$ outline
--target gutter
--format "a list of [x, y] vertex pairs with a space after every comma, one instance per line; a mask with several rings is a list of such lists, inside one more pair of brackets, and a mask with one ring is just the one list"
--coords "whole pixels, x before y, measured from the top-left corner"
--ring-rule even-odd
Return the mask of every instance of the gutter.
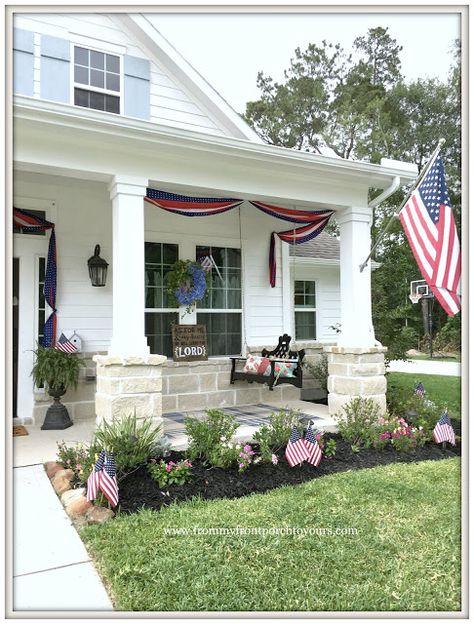
[[369, 202], [368, 206], [371, 208], [375, 208], [386, 199], [396, 192], [400, 186], [401, 181], [399, 176], [394, 176], [391, 185], [386, 189], [379, 195]]

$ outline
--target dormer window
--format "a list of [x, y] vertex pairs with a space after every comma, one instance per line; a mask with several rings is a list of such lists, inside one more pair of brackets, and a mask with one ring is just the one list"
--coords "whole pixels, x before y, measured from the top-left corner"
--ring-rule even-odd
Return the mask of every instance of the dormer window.
[[75, 46], [74, 51], [74, 104], [78, 106], [120, 114], [121, 74], [121, 60], [119, 56]]

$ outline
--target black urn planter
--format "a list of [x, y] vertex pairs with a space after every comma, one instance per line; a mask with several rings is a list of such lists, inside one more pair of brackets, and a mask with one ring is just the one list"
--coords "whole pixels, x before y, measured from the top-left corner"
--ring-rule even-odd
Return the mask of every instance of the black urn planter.
[[62, 430], [74, 425], [70, 417], [67, 409], [60, 401], [60, 397], [65, 394], [66, 389], [63, 385], [57, 388], [50, 387], [48, 390], [49, 395], [53, 397], [54, 401], [48, 409], [42, 426], [41, 427], [42, 430]]

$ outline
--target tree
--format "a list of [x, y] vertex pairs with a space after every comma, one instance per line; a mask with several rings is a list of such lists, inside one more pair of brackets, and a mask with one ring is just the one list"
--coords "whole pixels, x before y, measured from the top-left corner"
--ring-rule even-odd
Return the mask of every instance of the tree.
[[[347, 54], [339, 44], [334, 45], [324, 40], [320, 46], [311, 43], [304, 52], [297, 48], [281, 85], [259, 72], [257, 83], [261, 91], [261, 99], [247, 104], [245, 118], [267, 142], [295, 149], [317, 152], [328, 146], [341, 158], [353, 158], [378, 163], [383, 156], [416, 163], [420, 171], [442, 136], [446, 139], [443, 157], [455, 217], [460, 223], [460, 41], [453, 44], [453, 62], [448, 80], [422, 79], [409, 83], [403, 80], [399, 55], [402, 49], [389, 34], [387, 28], [377, 27], [368, 30], [366, 35], [355, 39], [352, 52]], [[421, 279], [420, 273], [399, 223], [395, 221], [376, 252], [375, 259], [381, 265], [373, 274], [373, 315], [376, 335], [383, 343], [402, 351], [408, 339], [413, 341], [413, 333], [404, 328], [422, 328], [420, 306], [411, 305], [407, 297], [410, 280]], [[407, 189], [401, 189], [375, 210], [372, 239], [376, 239], [402, 201]], [[434, 325], [440, 328], [446, 323], [446, 313], [437, 304], [434, 309]], [[328, 231], [335, 234], [338, 228], [329, 226]], [[371, 197], [381, 192], [373, 189]]]

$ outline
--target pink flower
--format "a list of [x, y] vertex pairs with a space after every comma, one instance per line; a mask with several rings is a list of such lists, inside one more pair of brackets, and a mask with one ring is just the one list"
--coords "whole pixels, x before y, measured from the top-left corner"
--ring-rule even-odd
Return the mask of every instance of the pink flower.
[[171, 467], [168, 463], [165, 467], [165, 469], [168, 473], [169, 472], [171, 471]]
[[321, 433], [317, 433], [315, 437], [316, 440], [319, 441], [321, 437], [322, 434]]
[[71, 463], [71, 461], [69, 458], [66, 463], [69, 464]]
[[277, 465], [278, 463], [278, 457], [274, 454], [272, 454], [271, 460], [274, 465]]
[[244, 451], [248, 453], [250, 450], [251, 452], [251, 446], [247, 444], [247, 446], [246, 444], [243, 448]]
[[82, 465], [80, 464], [76, 464], [76, 468], [77, 470], [81, 470], [82, 469]]
[[239, 463], [239, 468], [244, 468], [245, 466], [245, 464], [243, 463]]

